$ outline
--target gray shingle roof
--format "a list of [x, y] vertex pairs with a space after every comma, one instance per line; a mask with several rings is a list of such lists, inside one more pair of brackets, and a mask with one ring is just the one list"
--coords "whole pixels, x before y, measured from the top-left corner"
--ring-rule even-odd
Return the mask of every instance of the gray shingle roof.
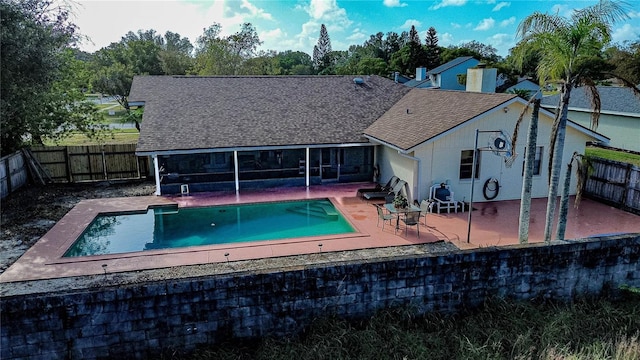
[[[631, 89], [623, 87], [605, 86], [599, 86], [597, 87], [601, 100], [601, 112], [611, 112], [634, 113], [640, 114], [640, 98], [636, 97]], [[592, 106], [585, 87], [580, 87], [572, 90], [569, 105], [570, 108], [584, 109], [586, 111], [591, 111]], [[545, 107], [557, 107], [560, 94], [543, 97], [541, 104]]]
[[196, 149], [296, 145], [331, 144], [367, 142], [361, 133], [411, 89], [379, 76], [366, 77], [363, 85], [355, 85], [353, 76], [249, 76], [235, 77], [135, 76], [129, 98], [130, 102], [145, 101], [145, 108], [137, 151], [144, 152]]
[[427, 72], [427, 75], [434, 74], [438, 74], [443, 72], [451, 68], [467, 61], [474, 58], [471, 56], [468, 56], [464, 57], [459, 57], [439, 66]]
[[401, 149], [407, 150], [463, 123], [481, 114], [503, 104], [518, 96], [511, 94], [482, 93], [440, 90], [414, 89], [399, 101], [379, 119], [364, 131], [365, 134]]

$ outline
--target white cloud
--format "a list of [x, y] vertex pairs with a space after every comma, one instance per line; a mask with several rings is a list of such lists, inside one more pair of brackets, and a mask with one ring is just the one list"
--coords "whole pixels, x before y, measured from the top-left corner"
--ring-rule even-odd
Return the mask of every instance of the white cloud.
[[[162, 6], [151, 6], [149, 2], [139, 1], [134, 1], [126, 3], [126, 13], [122, 8], [108, 1], [98, 1], [78, 0], [78, 5], [75, 9], [76, 16], [73, 20], [78, 27], [81, 34], [90, 37], [90, 41], [83, 42], [80, 46], [83, 51], [93, 52], [114, 42], [118, 42], [128, 31], [133, 31], [154, 29], [157, 33], [162, 35], [167, 31], [172, 31], [190, 39], [193, 44], [202, 33], [204, 29], [216, 22], [222, 25], [222, 37], [238, 31], [244, 19], [240, 16], [230, 13], [224, 2], [218, 1], [211, 3], [189, 3], [168, 1], [162, 3]], [[142, 17], [136, 14], [145, 14]]]
[[509, 2], [500, 2], [491, 10], [494, 12], [496, 12], [500, 10], [505, 7], [509, 7], [511, 3]]
[[640, 11], [632, 10], [629, 10], [631, 11], [627, 14], [630, 18], [634, 19], [635, 18], [640, 18]]
[[369, 35], [366, 34], [362, 29], [358, 28], [353, 30], [352, 34], [346, 37], [346, 41], [347, 40], [352, 44], [360, 44], [369, 39]]
[[271, 14], [264, 11], [263, 9], [259, 8], [252, 4], [247, 0], [242, 0], [241, 4], [241, 8], [247, 9], [252, 17], [257, 18], [269, 20], [273, 20], [273, 18]]
[[640, 27], [633, 26], [627, 23], [620, 27], [613, 30], [612, 39], [614, 42], [621, 43], [627, 40], [637, 40], [640, 36]]
[[495, 20], [492, 18], [486, 18], [482, 20], [478, 23], [478, 24], [474, 29], [474, 30], [485, 31], [483, 30], [488, 30], [494, 27], [495, 23]]
[[486, 39], [487, 43], [496, 48], [498, 55], [504, 56], [508, 55], [510, 49], [515, 46], [515, 40], [513, 34], [497, 33]]
[[442, 34], [438, 34], [438, 45], [441, 46], [445, 46], [445, 47], [453, 44], [454, 38], [452, 34], [448, 33], [444, 33]]
[[276, 28], [276, 29], [264, 31], [259, 33], [260, 40], [265, 42], [266, 43], [275, 43], [280, 39], [285, 38], [287, 34], [283, 32], [280, 28]]
[[461, 28], [463, 26], [457, 23], [450, 23], [450, 26], [455, 29]]
[[309, 4], [301, 7], [310, 17], [308, 21], [302, 24], [301, 31], [296, 35], [288, 43], [293, 44], [289, 47], [303, 52], [311, 53], [314, 46], [318, 41], [321, 24], [325, 24], [327, 31], [332, 42], [332, 49], [337, 50], [343, 45], [333, 39], [332, 34], [343, 32], [351, 26], [352, 22], [348, 17], [345, 9], [338, 6], [336, 0], [311, 0]]
[[389, 7], [404, 7], [408, 5], [407, 3], [401, 3], [400, 0], [383, 0], [383, 2], [384, 6]]
[[428, 8], [431, 10], [435, 10], [446, 7], [453, 6], [462, 6], [466, 4], [468, 0], [442, 0], [442, 1]]
[[422, 26], [422, 24], [419, 20], [413, 19], [407, 19], [398, 29], [401, 31], [409, 31], [411, 28], [411, 26], [416, 26], [414, 27], [418, 28]]
[[505, 27], [514, 24], [516, 19], [515, 16], [513, 16], [500, 22], [500, 27]]

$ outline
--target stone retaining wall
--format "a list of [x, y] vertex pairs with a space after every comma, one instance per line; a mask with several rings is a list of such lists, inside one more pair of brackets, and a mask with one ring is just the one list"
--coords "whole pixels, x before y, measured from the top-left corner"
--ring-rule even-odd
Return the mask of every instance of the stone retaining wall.
[[141, 358], [154, 356], [163, 349], [193, 350], [199, 345], [216, 343], [229, 339], [292, 335], [305, 327], [315, 318], [331, 314], [351, 318], [365, 317], [384, 307], [411, 304], [418, 311], [455, 311], [463, 307], [480, 305], [488, 297], [527, 299], [538, 297], [567, 301], [582, 295], [596, 295], [615, 290], [621, 285], [640, 287], [640, 234], [555, 244], [550, 246], [534, 245], [464, 251], [438, 256], [414, 256], [365, 262], [315, 266], [277, 272], [231, 274], [197, 278], [168, 280], [161, 282], [60, 293], [7, 296], [1, 299], [1, 359], [68, 359]]

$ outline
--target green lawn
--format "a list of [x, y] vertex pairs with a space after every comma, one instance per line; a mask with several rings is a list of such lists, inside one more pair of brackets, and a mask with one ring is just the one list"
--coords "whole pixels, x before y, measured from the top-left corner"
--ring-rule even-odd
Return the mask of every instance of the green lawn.
[[139, 133], [136, 129], [121, 129], [117, 130], [113, 130], [103, 138], [99, 140], [97, 139], [91, 139], [81, 133], [73, 133], [68, 137], [56, 143], [49, 141], [45, 141], [45, 145], [52, 146], [68, 146], [91, 145], [114, 144], [123, 144], [136, 143], [138, 139]]
[[630, 163], [636, 166], [640, 166], [640, 155], [636, 154], [595, 147], [588, 147], [585, 149], [585, 153], [587, 156], [603, 158], [609, 160], [617, 161], [626, 163]]

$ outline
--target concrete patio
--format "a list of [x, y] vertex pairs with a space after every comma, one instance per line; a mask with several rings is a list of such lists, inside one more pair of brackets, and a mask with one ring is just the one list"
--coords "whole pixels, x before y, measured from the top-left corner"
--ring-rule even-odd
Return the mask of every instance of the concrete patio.
[[[444, 241], [449, 242], [461, 249], [467, 249], [518, 244], [518, 225], [519, 201], [473, 203], [472, 223], [469, 242], [467, 238], [468, 212], [435, 214], [431, 213], [426, 216], [426, 225], [421, 223], [419, 239], [414, 226], [406, 231], [401, 222], [399, 232], [392, 226], [378, 227], [378, 215], [373, 203], [355, 196], [358, 189], [372, 184], [339, 184], [301, 188], [288, 188], [245, 190], [238, 192], [217, 192], [170, 196], [86, 200], [74, 208], [16, 262], [0, 276], [0, 282], [11, 282], [97, 274], [172, 267], [176, 266], [256, 259], [328, 252], [434, 243]], [[141, 210], [153, 205], [177, 203], [179, 207], [186, 207], [301, 199], [330, 198], [357, 230], [355, 234], [340, 235], [234, 244], [228, 244], [73, 258], [62, 258], [63, 254], [98, 213], [109, 211]], [[585, 198], [579, 209], [570, 208], [565, 239], [581, 238], [616, 233], [640, 233], [640, 217]], [[542, 243], [546, 206], [546, 199], [533, 199], [529, 237], [529, 243]]]

